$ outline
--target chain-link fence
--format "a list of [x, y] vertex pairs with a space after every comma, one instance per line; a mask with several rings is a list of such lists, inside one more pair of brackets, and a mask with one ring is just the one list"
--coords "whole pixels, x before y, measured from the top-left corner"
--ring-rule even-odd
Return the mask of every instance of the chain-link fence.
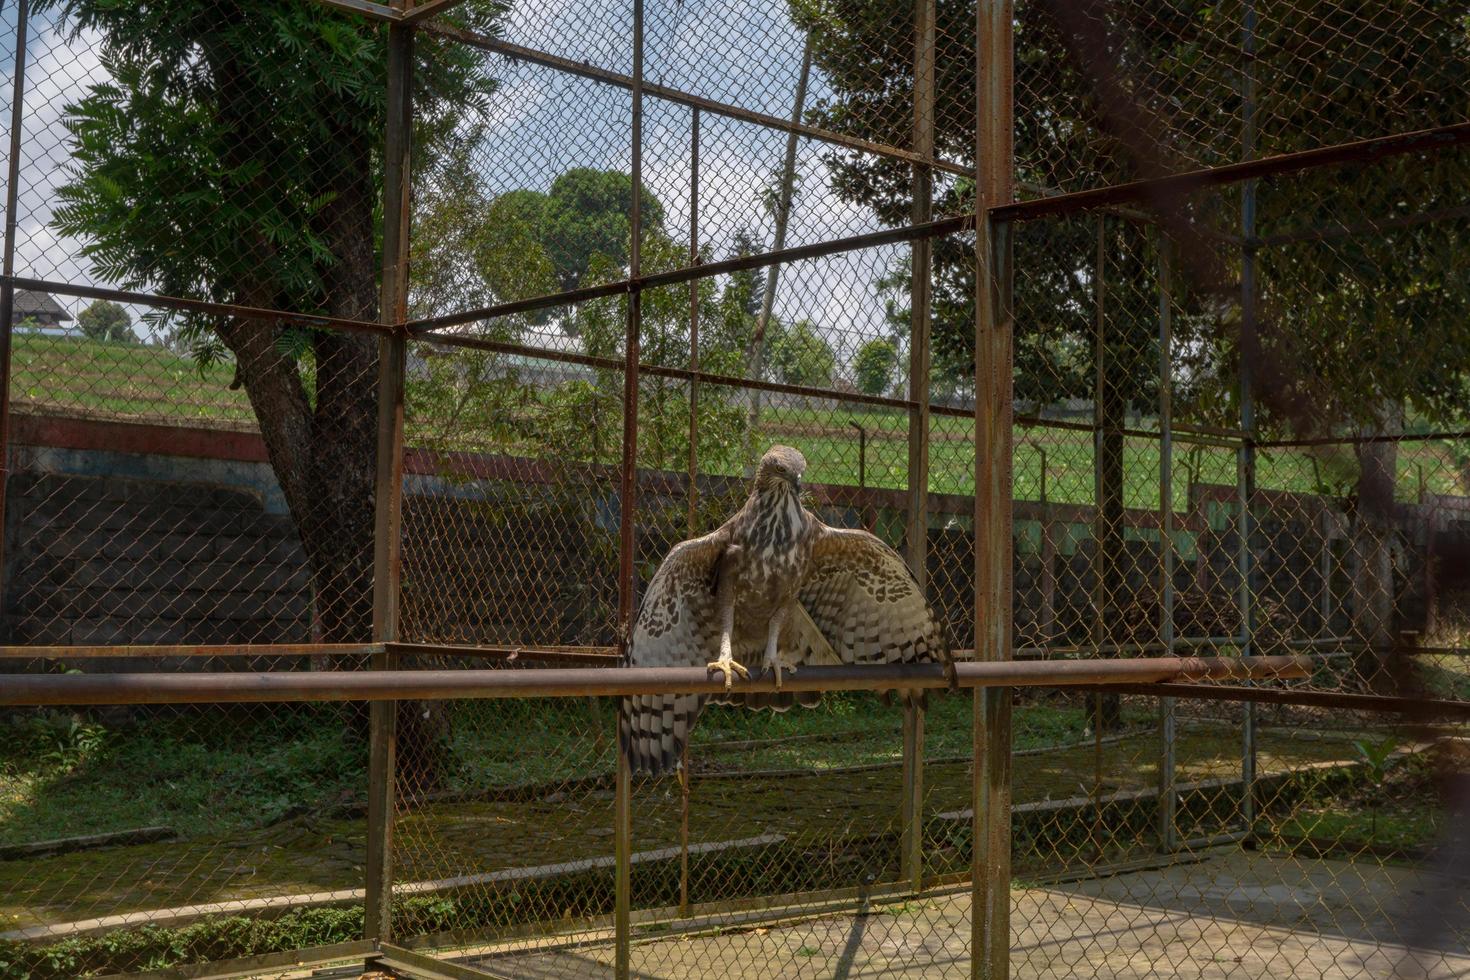
[[[787, 0], [540, 5], [489, 0], [21, 1], [0, 7], [7, 218], [0, 283], [4, 528], [0, 566], [0, 977], [347, 973], [403, 976], [771, 975], [1458, 975], [1470, 968], [1465, 898], [1466, 536], [1470, 531], [1466, 357], [1470, 5], [1448, 2]], [[672, 776], [629, 779], [619, 763], [615, 686], [548, 694], [563, 668], [615, 667], [654, 571], [676, 543], [717, 529], [746, 499], [755, 462], [774, 443], [803, 452], [808, 506], [831, 526], [868, 529], [904, 556], [961, 661], [1018, 660], [1031, 674], [966, 695], [882, 698], [871, 681], [784, 714], [709, 705]], [[1242, 668], [1205, 685], [1125, 672], [1197, 654]], [[373, 677], [437, 679], [412, 698], [340, 693]], [[1268, 670], [1251, 657], [1302, 657], [1305, 677]], [[485, 694], [501, 683], [545, 685], [526, 697]]]

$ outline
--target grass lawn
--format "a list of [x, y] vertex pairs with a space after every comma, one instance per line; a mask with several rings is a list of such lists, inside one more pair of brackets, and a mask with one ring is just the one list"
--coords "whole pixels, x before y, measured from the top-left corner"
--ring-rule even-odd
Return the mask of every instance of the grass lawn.
[[[24, 714], [0, 730], [7, 751], [0, 759], [0, 845], [165, 825], [187, 837], [217, 835], [269, 824], [291, 814], [362, 800], [366, 786], [366, 751], [348, 732], [334, 706], [287, 706], [265, 709], [166, 710], [112, 727], [57, 711]], [[520, 700], [464, 702], [456, 706], [448, 791], [466, 793], [608, 775], [613, 770], [612, 702], [568, 699], [557, 701]], [[823, 770], [900, 760], [901, 708], [883, 706], [873, 694], [830, 695], [821, 707], [776, 714], [712, 706], [701, 719], [690, 749], [697, 771]], [[1014, 715], [1017, 748], [1068, 743], [1082, 738], [1087, 718], [1079, 707], [1040, 705], [1021, 706]], [[925, 753], [932, 758], [968, 756], [971, 746], [969, 697], [931, 696]]]
[[[172, 424], [252, 424], [253, 414], [244, 391], [229, 389], [234, 376], [231, 365], [216, 365], [201, 371], [197, 362], [159, 346], [18, 334], [14, 339], [12, 396], [18, 408]], [[819, 409], [771, 400], [761, 420], [762, 442], [784, 441], [798, 446], [808, 458], [811, 483], [859, 485], [860, 473], [868, 486], [902, 490], [907, 484], [907, 412], [861, 405]], [[1090, 433], [1049, 428], [1015, 428], [1014, 483], [1016, 498], [1086, 504], [1093, 500], [1093, 447]], [[1315, 461], [1302, 451], [1259, 451], [1258, 487], [1315, 493], [1323, 484], [1336, 494], [1351, 489], [1352, 454], [1322, 452]], [[974, 485], [973, 421], [966, 417], [935, 415], [931, 420], [930, 491], [938, 493], [970, 495]], [[1399, 452], [1399, 498], [1413, 500], [1421, 484], [1435, 493], [1465, 493], [1460, 466], [1447, 443], [1404, 443]], [[1190, 482], [1233, 485], [1237, 471], [1234, 451], [1176, 443], [1173, 465], [1175, 509], [1184, 510]], [[1160, 452], [1155, 440], [1129, 439], [1125, 452], [1125, 498], [1129, 507], [1157, 507]], [[503, 442], [465, 446], [481, 451], [536, 456], [544, 450], [539, 445], [507, 437]], [[410, 441], [427, 420], [413, 421], [413, 395], [410, 389]], [[859, 432], [850, 422], [867, 430], [866, 460], [862, 466]], [[464, 432], [487, 428], [464, 423]], [[729, 466], [727, 475], [738, 475], [739, 466]], [[720, 466], [706, 466], [706, 472], [721, 473]]]

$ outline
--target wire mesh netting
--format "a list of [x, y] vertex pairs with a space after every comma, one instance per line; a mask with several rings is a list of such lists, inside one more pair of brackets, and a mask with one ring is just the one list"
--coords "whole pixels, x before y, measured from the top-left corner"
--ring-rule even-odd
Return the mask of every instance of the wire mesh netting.
[[[1013, 3], [867, 0], [581, 4], [32, 0], [0, 8], [8, 218], [0, 296], [6, 328], [0, 752], [0, 977], [243, 974], [553, 976], [968, 976], [986, 962], [1019, 975], [1454, 976], [1468, 972], [1465, 551], [1470, 518], [1465, 362], [1469, 7], [1441, 0]], [[1299, 655], [1305, 677], [1201, 684], [1017, 688], [1004, 694], [835, 692], [786, 713], [707, 704], [673, 774], [620, 781], [617, 697], [492, 697], [459, 689], [623, 663], [631, 621], [670, 549], [719, 527], [746, 501], [757, 459], [775, 443], [804, 454], [803, 503], [830, 526], [868, 529], [908, 562], [959, 661], [1001, 653], [1062, 673], [1101, 660]], [[326, 687], [387, 668], [447, 680], [434, 700], [341, 701]], [[224, 674], [266, 685], [316, 678], [299, 700], [237, 705], [178, 693]], [[998, 444], [1009, 479], [1010, 529], [992, 536], [976, 505]], [[1014, 158], [975, 150], [994, 121], [1014, 139]], [[38, 679], [57, 685], [41, 707], [16, 694]], [[1010, 364], [988, 362], [995, 329], [1010, 339]], [[976, 397], [985, 376], [1002, 377], [998, 402]], [[975, 297], [994, 286], [998, 323]]]

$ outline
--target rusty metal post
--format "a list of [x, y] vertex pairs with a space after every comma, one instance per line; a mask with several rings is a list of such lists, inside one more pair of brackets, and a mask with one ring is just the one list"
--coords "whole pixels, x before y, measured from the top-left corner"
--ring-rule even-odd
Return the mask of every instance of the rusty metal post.
[[[697, 535], [698, 408], [700, 357], [699, 352], [699, 279], [689, 281], [690, 325], [689, 350], [690, 389], [689, 396], [688, 475], [688, 532], [691, 537]], [[700, 109], [692, 109], [690, 155], [691, 176], [690, 189], [689, 250], [689, 263], [692, 267], [700, 265], [699, 233], [700, 126], [701, 122]]]
[[[976, 660], [1005, 661], [1012, 657], [1012, 512], [1013, 362], [1010, 291], [1010, 227], [992, 223], [987, 209], [1010, 202], [1013, 194], [1013, 145], [1012, 0], [981, 0], [977, 5], [976, 42], [976, 228], [975, 579]], [[974, 749], [972, 855], [972, 977], [999, 980], [1009, 976], [1011, 689], [998, 686], [975, 697], [973, 725]]]
[[24, 99], [29, 0], [19, 0], [18, 6], [8, 153], [3, 246], [3, 279], [0, 283], [0, 605], [3, 605], [7, 585], [4, 575], [4, 543], [8, 480], [10, 473], [9, 455], [10, 389], [14, 308], [14, 285], [18, 192], [21, 135], [24, 121]]
[[[619, 644], [625, 660], [635, 612], [635, 584], [637, 436], [641, 334], [641, 289], [635, 285], [628, 297], [624, 360], [624, 389], [620, 507], [619, 568]], [[614, 803], [615, 897], [614, 919], [615, 939], [615, 977], [624, 980], [630, 975], [631, 840], [631, 774], [625, 752], [617, 752]], [[636, 283], [641, 271], [641, 240], [644, 0], [634, 0], [632, 33], [631, 188], [629, 262], [630, 278]]]
[[[1172, 481], [1173, 441], [1171, 352], [1172, 344], [1172, 288], [1169, 239], [1160, 232], [1156, 235], [1158, 254], [1157, 260], [1159, 332], [1158, 405], [1160, 435], [1159, 496], [1160, 572], [1161, 577], [1160, 642], [1167, 655], [1172, 655], [1174, 646], [1174, 562]], [[1176, 849], [1178, 841], [1176, 823], [1177, 795], [1175, 786], [1176, 754], [1175, 698], [1160, 698], [1158, 707], [1161, 739], [1159, 769], [1159, 830], [1162, 849], [1167, 852]]]
[[[699, 280], [691, 280], [689, 284], [690, 318], [689, 362], [690, 367], [687, 534], [692, 538], [698, 534], [697, 507], [699, 348], [699, 311], [698, 296]], [[680, 822], [680, 887], [679, 914], [687, 917], [689, 908], [689, 879], [688, 870], [689, 822], [691, 786], [689, 744], [686, 738], [680, 768], [681, 817]], [[700, 110], [696, 106], [692, 111], [691, 125], [690, 244], [689, 261], [691, 266], [699, 265], [699, 158]]]
[[[373, 640], [385, 643], [398, 639], [404, 402], [405, 332], [401, 329], [379, 340], [379, 389], [374, 532]], [[407, 314], [412, 106], [413, 26], [392, 25], [388, 28], [387, 108], [385, 140], [383, 258], [379, 319], [388, 324], [403, 324]], [[365, 895], [365, 938], [378, 944], [391, 940], [392, 858], [397, 702], [374, 702], [370, 705], [368, 824]], [[374, 656], [375, 669], [393, 668], [392, 656], [386, 652]]]
[[[909, 398], [914, 404], [909, 413], [908, 446], [908, 517], [906, 533], [907, 561], [921, 591], [927, 591], [929, 444], [930, 408], [929, 401], [932, 238], [916, 238], [911, 245]], [[901, 877], [917, 893], [923, 888], [923, 771], [924, 711], [917, 698], [904, 699], [902, 764]], [[925, 159], [932, 157], [934, 148], [935, 0], [915, 0], [915, 25], [913, 150]], [[915, 164], [912, 177], [912, 219], [915, 224], [927, 223], [932, 217], [932, 173], [926, 165]]]
[[[1241, 221], [1242, 231], [1241, 323], [1239, 379], [1240, 391], [1240, 427], [1244, 435], [1237, 456], [1237, 480], [1239, 513], [1238, 556], [1240, 631], [1245, 637], [1241, 655], [1251, 655], [1254, 649], [1254, 614], [1251, 590], [1252, 564], [1252, 508], [1256, 471], [1252, 363], [1256, 339], [1256, 182], [1253, 178], [1242, 185]], [[1255, 0], [1245, 0], [1242, 30], [1242, 54], [1243, 58], [1242, 159], [1249, 160], [1255, 155], [1255, 80], [1256, 20]], [[1256, 771], [1256, 703], [1248, 702], [1242, 727], [1242, 818], [1248, 832], [1254, 829], [1255, 815], [1254, 786]]]
[[[1094, 367], [1093, 456], [1094, 493], [1093, 522], [1091, 530], [1093, 583], [1091, 636], [1095, 646], [1100, 649], [1105, 639], [1105, 614], [1106, 602], [1103, 547], [1105, 532], [1102, 501], [1104, 494], [1101, 463], [1104, 453], [1104, 399], [1106, 395], [1106, 239], [1105, 214], [1099, 213], [1096, 219], [1095, 278], [1093, 285], [1095, 302], [1093, 351]], [[1102, 786], [1104, 694], [1098, 693], [1092, 698], [1094, 747], [1093, 755], [1094, 777], [1092, 785], [1094, 823], [1093, 841], [1102, 841], [1101, 810], [1098, 804]]]

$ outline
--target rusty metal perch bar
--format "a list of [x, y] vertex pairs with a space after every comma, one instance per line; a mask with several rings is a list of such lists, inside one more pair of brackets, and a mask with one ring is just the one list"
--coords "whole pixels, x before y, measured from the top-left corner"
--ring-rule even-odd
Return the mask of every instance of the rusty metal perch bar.
[[[717, 694], [725, 690], [725, 681], [699, 668], [626, 668], [584, 667], [531, 670], [453, 670], [277, 673], [205, 672], [190, 674], [126, 673], [103, 675], [9, 675], [0, 691], [0, 705], [294, 702], [315, 701], [446, 700], [500, 698], [612, 696], [676, 692]], [[1315, 662], [1309, 657], [1276, 656], [1251, 658], [1153, 658], [1132, 660], [1010, 661], [955, 663], [954, 676], [957, 687], [1050, 687], [1110, 684], [1155, 684], [1178, 681], [1287, 679], [1305, 677]], [[950, 686], [943, 667], [936, 663], [803, 668], [801, 674], [783, 679], [783, 691], [879, 691], [893, 688], [940, 689]], [[737, 693], [775, 692], [773, 676], [734, 682]]]

